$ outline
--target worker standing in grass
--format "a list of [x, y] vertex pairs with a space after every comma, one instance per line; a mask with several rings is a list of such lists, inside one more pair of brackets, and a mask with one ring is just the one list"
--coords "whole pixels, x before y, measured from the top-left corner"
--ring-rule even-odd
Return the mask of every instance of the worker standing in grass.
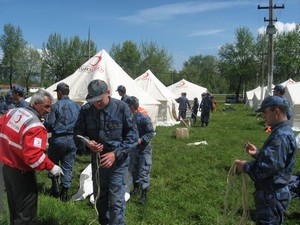
[[48, 140], [49, 144], [48, 153], [49, 158], [57, 165], [61, 164], [64, 175], [60, 177], [61, 183], [59, 181], [59, 176], [53, 176], [50, 172], [48, 175], [52, 182], [51, 191], [51, 195], [55, 197], [60, 197], [60, 201], [66, 202], [68, 199], [68, 190], [71, 186], [72, 181], [73, 167], [75, 161], [77, 149], [74, 140], [74, 127], [78, 117], [81, 106], [69, 98], [70, 88], [66, 83], [62, 82], [57, 85], [56, 91], [54, 90], [57, 94], [57, 102], [51, 106], [51, 112], [46, 115], [44, 125], [48, 131], [48, 132], [52, 134]]
[[51, 105], [53, 98], [50, 93], [44, 90], [38, 90], [31, 98], [29, 106], [25, 108], [15, 108], [10, 110], [5, 114], [0, 117], [0, 161], [4, 163], [3, 170], [3, 176], [7, 194], [7, 198], [10, 214], [10, 224], [15, 225], [30, 225], [35, 224], [36, 220], [38, 201], [38, 186], [35, 171], [46, 170], [56, 176], [63, 174], [62, 169], [50, 160], [45, 153], [47, 141], [47, 130], [40, 121], [51, 109]]
[[195, 97], [194, 100], [192, 108], [192, 113], [191, 118], [193, 122], [194, 127], [196, 125], [197, 115], [199, 107], [199, 102], [197, 97]]
[[147, 192], [150, 185], [150, 174], [152, 162], [152, 148], [151, 141], [155, 134], [153, 126], [150, 117], [138, 111], [139, 105], [139, 101], [136, 97], [132, 96], [126, 100], [126, 102], [133, 113], [135, 121], [137, 125], [138, 133], [139, 135], [138, 144], [135, 149], [130, 152], [130, 160], [129, 171], [132, 173], [134, 188], [130, 193], [133, 196], [139, 194], [141, 188], [141, 196], [139, 201], [141, 204], [145, 204], [147, 199]]
[[187, 94], [186, 92], [183, 92], [179, 98], [175, 99], [176, 102], [179, 103], [179, 107], [178, 108], [179, 112], [179, 116], [178, 120], [185, 119], [186, 117], [187, 108], [189, 108], [191, 111], [191, 106], [190, 106], [188, 98], [187, 97], [186, 98]]
[[104, 225], [111, 224], [125, 224], [125, 178], [127, 177], [129, 161], [128, 153], [134, 148], [137, 143], [138, 136], [132, 113], [126, 103], [110, 97], [110, 91], [107, 85], [104, 81], [98, 79], [90, 82], [88, 86], [88, 94], [86, 98], [88, 103], [82, 106], [74, 131], [75, 135], [87, 136], [91, 140], [87, 142], [87, 146], [92, 152], [91, 160], [92, 168], [93, 190], [94, 191], [95, 203], [98, 214], [99, 223]]
[[262, 107], [255, 112], [262, 112], [262, 115], [265, 120], [267, 125], [270, 126], [272, 131], [260, 150], [259, 150], [252, 144], [248, 142], [246, 144], [246, 152], [256, 159], [250, 161], [240, 160], [236, 160], [235, 163], [238, 171], [241, 172], [247, 173], [254, 182], [256, 192], [254, 196], [256, 211], [256, 224], [269, 224], [278, 225], [282, 224], [284, 215], [291, 201], [291, 195], [288, 186], [291, 177], [295, 162], [295, 155], [297, 146], [294, 134], [290, 126], [287, 118], [288, 104], [283, 98], [276, 96], [270, 96], [263, 100], [261, 106]]
[[208, 126], [210, 117], [210, 114], [213, 110], [213, 105], [212, 100], [209, 93], [202, 93], [202, 99], [199, 107], [199, 111], [201, 111], [201, 126], [203, 127], [205, 123], [205, 126]]

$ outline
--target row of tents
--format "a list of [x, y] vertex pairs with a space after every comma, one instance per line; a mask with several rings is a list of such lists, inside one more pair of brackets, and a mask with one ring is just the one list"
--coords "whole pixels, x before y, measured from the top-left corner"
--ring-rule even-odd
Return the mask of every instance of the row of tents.
[[[292, 111], [293, 115], [290, 121], [291, 121], [291, 126], [292, 126], [294, 130], [300, 130], [300, 82], [293, 81], [291, 78], [287, 80], [281, 83], [279, 83], [285, 87], [285, 92], [284, 96], [286, 97], [290, 104]], [[268, 96], [269, 96], [268, 90], [267, 89], [267, 85], [263, 87], [259, 86], [254, 89], [246, 92], [246, 106], [247, 106], [255, 110], [256, 110], [260, 107], [262, 100]]]
[[182, 92], [186, 92], [187, 96], [190, 100], [196, 97], [201, 101], [201, 95], [203, 92], [207, 92], [207, 89], [198, 85], [192, 83], [184, 79], [172, 85], [167, 87], [149, 70], [134, 80], [115, 62], [105, 50], [102, 50], [87, 61], [71, 75], [60, 81], [52, 85], [46, 89], [54, 96], [56, 96], [55, 90], [58, 83], [63, 82], [67, 83], [70, 87], [70, 92], [69, 96], [73, 101], [84, 103], [87, 95], [87, 87], [91, 80], [98, 79], [104, 80], [108, 85], [112, 97], [119, 99], [121, 98], [116, 91], [119, 85], [125, 85], [128, 96], [136, 96], [139, 100], [140, 106], [146, 110], [152, 121], [154, 126], [159, 125], [173, 125], [177, 123], [177, 112], [178, 105], [174, 99], [179, 98]]

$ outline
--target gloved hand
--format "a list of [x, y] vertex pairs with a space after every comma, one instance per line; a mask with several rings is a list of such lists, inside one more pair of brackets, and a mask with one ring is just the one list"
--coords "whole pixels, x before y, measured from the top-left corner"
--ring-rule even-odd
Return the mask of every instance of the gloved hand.
[[62, 171], [61, 167], [60, 167], [56, 165], [54, 165], [54, 166], [49, 172], [55, 176], [64, 175], [63, 171]]

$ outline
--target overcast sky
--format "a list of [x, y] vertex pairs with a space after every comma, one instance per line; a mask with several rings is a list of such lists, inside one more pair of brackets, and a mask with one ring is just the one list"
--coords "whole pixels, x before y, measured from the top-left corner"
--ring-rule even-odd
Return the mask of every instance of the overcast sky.
[[[217, 55], [219, 47], [227, 43], [234, 43], [236, 29], [242, 27], [248, 27], [255, 37], [260, 30], [264, 30], [268, 23], [264, 21], [264, 16], [267, 20], [269, 16], [268, 8], [258, 10], [257, 6], [268, 6], [270, 0], [225, 0], [221, 1], [215, 0], [201, 0], [197, 1], [173, 0], [101, 0], [0, 0], [0, 35], [2, 35], [4, 25], [8, 23], [21, 28], [25, 40], [36, 48], [41, 48], [43, 43], [47, 41], [50, 34], [55, 32], [60, 34], [64, 38], [69, 38], [77, 35], [83, 40], [87, 40], [89, 28], [91, 33], [91, 38], [96, 44], [99, 51], [103, 49], [109, 52], [113, 43], [120, 44], [129, 39], [139, 45], [143, 41], [153, 41], [173, 55], [175, 69], [181, 69], [183, 62], [188, 60], [190, 56], [201, 55]], [[274, 0], [273, 4], [279, 6], [285, 5], [284, 9], [274, 9], [274, 17], [279, 21], [275, 24], [279, 31], [293, 29], [296, 23], [300, 23], [300, 0], [292, 0], [278, 1]]]

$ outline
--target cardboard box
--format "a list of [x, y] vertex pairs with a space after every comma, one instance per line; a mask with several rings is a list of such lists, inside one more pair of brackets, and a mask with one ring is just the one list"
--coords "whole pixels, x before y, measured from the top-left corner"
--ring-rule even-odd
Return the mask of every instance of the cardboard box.
[[176, 128], [176, 139], [188, 139], [189, 137], [189, 132], [188, 128]]

